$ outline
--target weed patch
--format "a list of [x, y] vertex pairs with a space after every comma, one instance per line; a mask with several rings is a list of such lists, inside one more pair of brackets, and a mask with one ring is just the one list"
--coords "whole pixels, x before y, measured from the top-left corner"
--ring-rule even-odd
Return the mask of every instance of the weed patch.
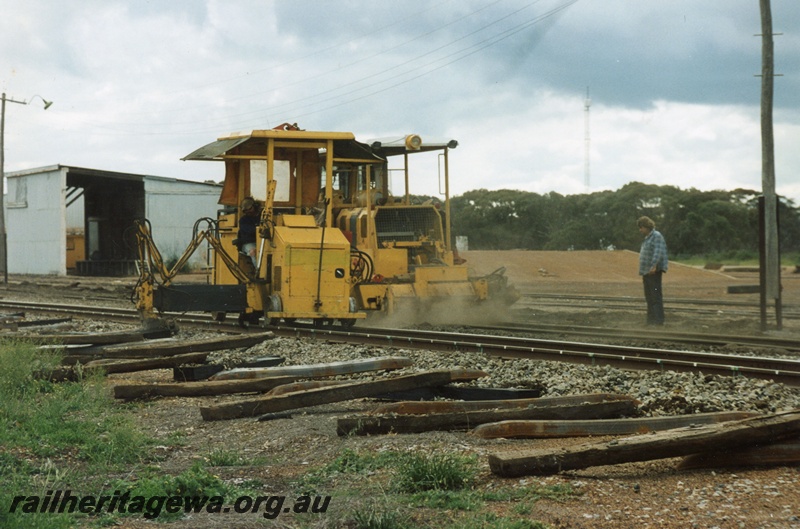
[[413, 526], [408, 518], [396, 510], [392, 511], [379, 511], [371, 507], [356, 510], [352, 516], [354, 529], [411, 529]]
[[223, 467], [250, 465], [252, 463], [244, 458], [238, 452], [223, 449], [215, 449], [204, 458], [210, 466]]
[[477, 473], [477, 460], [473, 457], [466, 457], [448, 454], [434, 454], [430, 455], [414, 454], [403, 458], [397, 468], [396, 485], [400, 491], [410, 493], [434, 490], [458, 490], [469, 486]]
[[434, 509], [474, 511], [480, 508], [484, 503], [479, 494], [473, 491], [465, 490], [460, 491], [438, 490], [428, 490], [421, 492], [417, 492], [410, 497], [410, 504], [416, 507], [423, 507]]
[[306, 474], [297, 484], [297, 488], [304, 494], [316, 493], [318, 488], [323, 484], [335, 479], [340, 475], [373, 473], [380, 470], [394, 467], [402, 456], [394, 452], [387, 452], [375, 454], [371, 453], [360, 454], [347, 448], [334, 460], [322, 467]]

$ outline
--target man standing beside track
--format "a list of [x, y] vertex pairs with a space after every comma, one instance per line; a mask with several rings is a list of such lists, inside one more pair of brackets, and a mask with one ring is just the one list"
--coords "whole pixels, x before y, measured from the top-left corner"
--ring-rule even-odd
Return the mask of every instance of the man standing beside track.
[[665, 240], [661, 233], [656, 230], [654, 221], [648, 217], [642, 216], [637, 221], [639, 232], [645, 237], [640, 249], [639, 260], [639, 274], [643, 279], [644, 292], [647, 305], [647, 325], [664, 325], [665, 320], [663, 302], [662, 275], [667, 272], [668, 264], [667, 248]]

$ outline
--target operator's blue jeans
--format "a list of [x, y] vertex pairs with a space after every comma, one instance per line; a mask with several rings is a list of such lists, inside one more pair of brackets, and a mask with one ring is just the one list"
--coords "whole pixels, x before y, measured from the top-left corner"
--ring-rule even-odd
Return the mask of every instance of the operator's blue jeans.
[[644, 289], [645, 298], [647, 305], [647, 325], [663, 325], [665, 320], [663, 302], [662, 280], [663, 272], [656, 273], [642, 276]]

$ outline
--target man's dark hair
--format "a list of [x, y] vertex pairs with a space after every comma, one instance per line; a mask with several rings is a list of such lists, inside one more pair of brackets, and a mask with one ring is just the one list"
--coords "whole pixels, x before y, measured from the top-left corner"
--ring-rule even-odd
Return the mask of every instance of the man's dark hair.
[[644, 227], [651, 231], [655, 228], [655, 224], [653, 220], [646, 216], [641, 216], [637, 221], [637, 226], [640, 227]]

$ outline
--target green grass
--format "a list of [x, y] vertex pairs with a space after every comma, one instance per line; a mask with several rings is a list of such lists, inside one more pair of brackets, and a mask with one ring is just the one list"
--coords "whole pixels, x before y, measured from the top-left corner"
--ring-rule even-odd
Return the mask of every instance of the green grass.
[[460, 490], [456, 491], [448, 490], [427, 490], [412, 494], [408, 503], [415, 507], [423, 507], [433, 509], [442, 509], [452, 511], [474, 511], [479, 509], [484, 503], [481, 498], [479, 493], [469, 490]]
[[398, 511], [380, 511], [373, 508], [358, 509], [352, 514], [353, 528], [356, 529], [410, 529], [414, 527], [409, 518]]
[[[258, 496], [257, 492], [246, 488], [232, 485], [223, 481], [207, 469], [202, 461], [196, 461], [190, 468], [175, 476], [165, 475], [157, 468], [146, 469], [133, 480], [122, 480], [114, 482], [104, 493], [111, 495], [116, 493], [122, 495], [127, 493], [130, 498], [141, 497], [149, 499], [153, 498], [179, 496], [199, 498], [207, 497], [212, 505], [216, 501], [221, 505], [223, 500], [229, 501], [233, 498], [245, 495]], [[175, 509], [175, 513], [165, 509], [165, 505], [153, 504], [150, 508], [128, 514], [137, 517], [156, 518], [160, 521], [170, 521], [182, 518], [184, 514], [183, 509]]]
[[238, 452], [234, 451], [217, 448], [208, 454], [205, 459], [210, 466], [220, 467], [241, 466], [252, 464], [252, 462], [247, 460], [241, 456]]
[[[418, 526], [455, 528], [546, 529], [546, 525], [530, 519], [533, 504], [542, 499], [566, 501], [576, 495], [569, 485], [531, 485], [524, 487], [504, 487], [488, 490], [479, 489], [476, 482], [479, 471], [479, 461], [473, 456], [446, 454], [412, 454], [396, 452], [360, 453], [346, 449], [338, 458], [307, 474], [298, 484], [301, 490], [336, 490], [337, 494], [334, 500], [352, 505], [344, 516], [347, 526], [359, 529], [405, 529]], [[483, 513], [489, 503], [499, 504], [506, 503], [504, 516]], [[372, 498], [368, 503], [363, 498]]]
[[413, 493], [432, 490], [455, 490], [467, 487], [477, 472], [477, 460], [473, 457], [468, 457], [446, 454], [408, 454], [393, 452], [359, 454], [351, 450], [345, 450], [341, 455], [323, 467], [308, 473], [298, 483], [299, 489], [305, 493], [315, 492], [318, 486], [343, 474], [362, 474], [382, 470], [386, 470], [393, 473], [393, 487], [402, 493]]
[[44, 529], [74, 527], [76, 517], [68, 514], [28, 514], [8, 512], [15, 495], [44, 497], [49, 490], [68, 489], [95, 479], [113, 469], [121, 469], [146, 458], [151, 442], [135, 426], [130, 418], [115, 411], [109, 395], [103, 390], [101, 378], [90, 378], [77, 382], [54, 383], [35, 377], [37, 372], [51, 369], [59, 364], [60, 354], [38, 350], [33, 343], [0, 339], [0, 424], [0, 513], [0, 528], [40, 527]]
[[362, 474], [393, 467], [401, 456], [395, 452], [385, 452], [377, 454], [367, 453], [363, 454], [347, 449], [335, 459], [329, 463], [317, 469], [307, 473], [296, 484], [297, 491], [303, 494], [316, 494], [322, 485], [334, 480], [341, 475], [354, 474]]
[[403, 492], [414, 493], [423, 491], [440, 490], [459, 490], [469, 486], [477, 473], [477, 462], [475, 458], [449, 454], [412, 454], [401, 459], [397, 466], [396, 487]]
[[148, 441], [137, 429], [130, 418], [114, 412], [110, 396], [103, 390], [101, 378], [90, 378], [77, 382], [55, 383], [35, 378], [34, 373], [51, 368], [58, 362], [58, 356], [37, 350], [32, 343], [0, 342], [0, 400], [5, 404], [0, 411], [0, 445], [24, 448], [39, 457], [53, 457], [67, 453], [78, 460], [101, 466], [112, 467], [140, 461], [146, 452]]

